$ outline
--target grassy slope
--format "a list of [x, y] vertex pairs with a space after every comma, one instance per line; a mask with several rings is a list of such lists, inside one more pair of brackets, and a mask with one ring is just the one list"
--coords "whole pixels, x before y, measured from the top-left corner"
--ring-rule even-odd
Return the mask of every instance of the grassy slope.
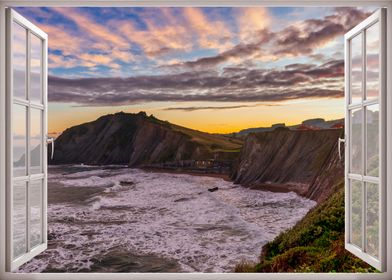
[[218, 152], [239, 152], [243, 144], [242, 140], [221, 135], [207, 133], [183, 127], [176, 125], [172, 125], [172, 129], [180, 132], [189, 136], [192, 140], [208, 147], [211, 151]]
[[175, 131], [181, 132], [191, 138], [191, 140], [200, 144], [207, 147], [211, 152], [234, 152], [238, 153], [243, 145], [243, 140], [219, 134], [212, 134], [192, 129], [173, 124], [167, 121], [163, 121], [153, 116], [149, 116], [145, 115], [148, 120], [154, 123], [169, 127]]
[[313, 209], [299, 222], [291, 229], [282, 233], [271, 242], [267, 243], [263, 248], [259, 263], [255, 264], [247, 263], [239, 263], [234, 271], [239, 272], [374, 272], [375, 270], [368, 265], [344, 249], [344, 193], [343, 184], [340, 185], [339, 191]]

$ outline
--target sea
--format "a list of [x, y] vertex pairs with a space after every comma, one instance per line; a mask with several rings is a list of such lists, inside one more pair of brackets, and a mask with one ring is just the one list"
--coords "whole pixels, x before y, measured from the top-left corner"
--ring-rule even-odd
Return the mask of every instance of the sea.
[[[239, 262], [256, 262], [260, 255], [262, 246], [273, 239], [282, 232], [294, 226], [316, 203], [293, 192], [282, 193], [250, 189], [216, 177], [169, 173], [129, 168], [125, 166], [58, 165], [49, 167], [48, 184], [48, 249], [19, 268], [16, 272], [223, 272], [232, 272]], [[211, 188], [219, 188], [212, 193]]]

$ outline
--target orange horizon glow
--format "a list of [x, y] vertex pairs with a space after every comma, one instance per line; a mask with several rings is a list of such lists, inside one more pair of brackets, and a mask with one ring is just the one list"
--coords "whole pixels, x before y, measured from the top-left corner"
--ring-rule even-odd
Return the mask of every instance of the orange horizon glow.
[[[210, 133], [220, 133], [224, 134], [237, 132], [243, 129], [258, 127], [269, 127], [274, 124], [279, 123], [284, 123], [288, 126], [298, 124], [307, 119], [320, 118], [327, 120], [339, 119], [344, 117], [344, 98], [336, 99], [310, 99], [297, 100], [290, 102], [283, 102], [274, 106], [264, 106], [258, 103], [253, 103], [254, 107], [216, 110], [210, 109], [192, 111], [172, 110], [164, 110], [167, 108], [186, 107], [186, 102], [171, 103], [169, 102], [159, 102], [142, 104], [127, 106], [105, 107], [82, 107], [73, 107], [67, 104], [53, 103], [49, 103], [49, 110], [48, 117], [49, 124], [48, 129], [49, 133], [58, 135], [66, 129], [70, 127], [95, 120], [101, 116], [122, 111], [128, 113], [137, 113], [144, 110], [149, 115], [153, 115], [159, 119], [178, 125], [197, 130]], [[213, 103], [214, 107], [227, 106], [227, 103]], [[211, 102], [202, 102], [197, 105], [211, 106]], [[244, 105], [242, 102], [234, 105]], [[252, 104], [246, 104], [248, 107]]]

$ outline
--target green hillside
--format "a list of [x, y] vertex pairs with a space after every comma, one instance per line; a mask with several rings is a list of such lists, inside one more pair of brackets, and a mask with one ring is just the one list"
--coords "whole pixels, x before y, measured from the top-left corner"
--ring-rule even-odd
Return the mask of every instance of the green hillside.
[[243, 140], [236, 138], [232, 138], [227, 136], [216, 134], [212, 134], [196, 130], [191, 129], [184, 127], [172, 124], [171, 126], [173, 130], [180, 132], [189, 136], [191, 140], [196, 142], [207, 147], [209, 147], [210, 151], [215, 152], [239, 152], [243, 144]]

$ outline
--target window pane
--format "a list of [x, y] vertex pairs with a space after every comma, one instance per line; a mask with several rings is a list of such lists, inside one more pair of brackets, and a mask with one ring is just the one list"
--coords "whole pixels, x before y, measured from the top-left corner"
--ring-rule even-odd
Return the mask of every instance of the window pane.
[[13, 224], [12, 222], [13, 228], [13, 257], [14, 259], [19, 256], [25, 253], [27, 249], [26, 246], [26, 182], [15, 182], [13, 190]]
[[27, 129], [26, 124], [27, 110], [25, 106], [18, 105], [14, 104], [13, 107], [13, 164], [14, 168], [13, 173], [15, 177], [22, 176], [26, 175], [26, 155], [27, 137], [26, 139]]
[[363, 70], [363, 58], [362, 53], [363, 55], [362, 48], [362, 33], [354, 37], [351, 41], [351, 74], [350, 78], [351, 84], [351, 103], [357, 103], [361, 102], [362, 98], [362, 92]]
[[356, 109], [351, 111], [350, 116], [350, 145], [351, 156], [350, 159], [350, 173], [362, 174], [362, 119], [363, 109]]
[[366, 78], [367, 76], [366, 85], [366, 99], [374, 99], [378, 97], [379, 93], [379, 84], [380, 80], [379, 73], [379, 60], [380, 46], [379, 39], [380, 35], [379, 24], [378, 22], [366, 30]]
[[42, 90], [41, 79], [41, 70], [42, 72], [41, 66], [42, 58], [41, 60], [42, 54], [42, 40], [37, 37], [33, 34], [31, 34], [31, 47], [30, 82], [30, 101], [37, 102], [41, 103], [41, 94]]
[[31, 174], [42, 173], [42, 116], [42, 111], [37, 109], [31, 109], [30, 138], [30, 154], [31, 158], [30, 161], [31, 167], [30, 172]]
[[366, 111], [366, 157], [367, 161], [366, 166], [366, 175], [378, 177], [379, 175], [379, 105], [377, 104], [371, 106], [367, 106]]
[[13, 23], [13, 65], [13, 93], [14, 97], [26, 99], [26, 59], [27, 34], [26, 29], [22, 27], [16, 23]]
[[362, 182], [358, 181], [351, 180], [351, 243], [356, 245], [361, 248], [362, 246], [362, 211], [363, 207], [362, 198]]
[[367, 253], [377, 258], [379, 257], [379, 198], [379, 188], [378, 184], [366, 183], [367, 193], [366, 225], [367, 247]]
[[42, 180], [35, 180], [30, 182], [29, 189], [30, 216], [30, 246], [33, 247], [38, 245], [42, 243], [42, 186]]

